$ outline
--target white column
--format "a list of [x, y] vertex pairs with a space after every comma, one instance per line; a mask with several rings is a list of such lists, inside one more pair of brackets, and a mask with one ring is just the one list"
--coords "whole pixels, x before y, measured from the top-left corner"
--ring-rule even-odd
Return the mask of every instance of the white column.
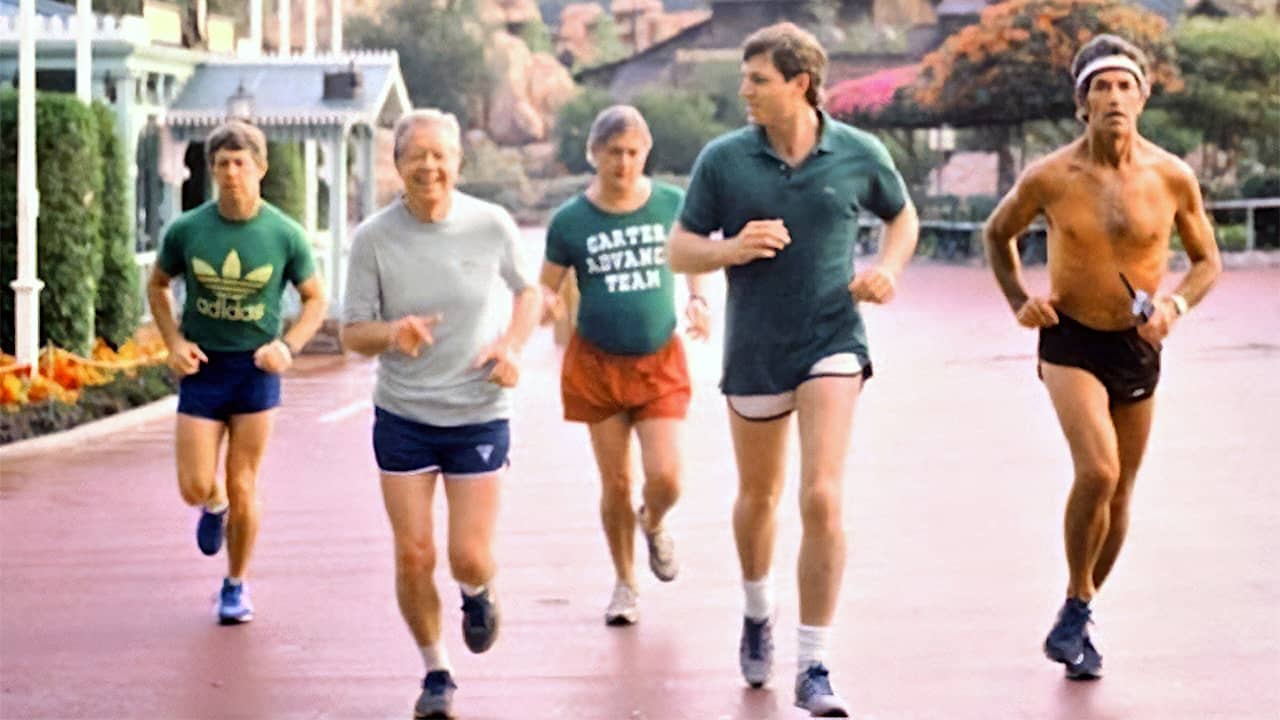
[[11, 286], [15, 293], [15, 354], [18, 362], [31, 364], [35, 373], [39, 346], [39, 293], [44, 284], [37, 277], [37, 222], [39, 203], [36, 168], [35, 97], [35, 37], [36, 31], [35, 0], [20, 0], [19, 10], [18, 99], [18, 151], [17, 200], [18, 210], [17, 275]]
[[77, 24], [75, 53], [76, 75], [76, 95], [81, 102], [88, 104], [92, 101], [92, 65], [91, 40], [94, 28], [94, 23], [90, 0], [77, 0]]
[[376, 208], [376, 170], [375, 161], [376, 135], [374, 129], [366, 126], [358, 145], [361, 151], [359, 156], [361, 177], [360, 182], [360, 205], [361, 221], [372, 215]]
[[345, 281], [345, 239], [347, 220], [347, 152], [345, 132], [330, 142], [326, 160], [329, 171], [329, 234], [330, 240], [328, 270], [330, 287], [329, 304], [331, 315], [340, 316], [341, 306]]
[[342, 51], [343, 47], [343, 17], [342, 0], [331, 0], [331, 52], [338, 53]]
[[303, 225], [309, 236], [313, 238], [317, 231], [318, 217], [318, 189], [317, 148], [315, 140], [307, 139], [303, 145], [304, 175], [304, 190], [305, 196]]
[[316, 46], [316, 9], [315, 0], [303, 0], [304, 6], [304, 42], [303, 51], [305, 55], [310, 55], [314, 54]]
[[263, 0], [249, 0], [249, 38], [254, 54], [261, 54], [262, 49], [263, 27]]
[[291, 9], [290, 0], [279, 0], [278, 11], [279, 33], [278, 37], [279, 47], [278, 49], [281, 56], [287, 56], [291, 54]]

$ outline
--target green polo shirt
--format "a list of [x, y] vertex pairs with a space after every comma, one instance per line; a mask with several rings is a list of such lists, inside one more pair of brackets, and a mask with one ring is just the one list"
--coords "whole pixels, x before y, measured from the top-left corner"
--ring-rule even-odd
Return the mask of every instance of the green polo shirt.
[[673, 277], [665, 258], [665, 240], [681, 204], [683, 192], [675, 186], [652, 180], [650, 197], [640, 209], [626, 213], [612, 213], [597, 207], [583, 193], [569, 200], [556, 211], [547, 229], [545, 259], [552, 263], [574, 268], [581, 297], [576, 328], [583, 338], [609, 353], [620, 355], [647, 355], [658, 351], [669, 342], [676, 327]]
[[770, 394], [791, 391], [807, 378], [812, 364], [834, 353], [853, 352], [869, 364], [865, 326], [847, 287], [853, 276], [853, 255], [859, 212], [866, 209], [885, 221], [896, 217], [908, 202], [905, 186], [886, 149], [874, 136], [840, 122], [821, 111], [821, 134], [811, 154], [797, 167], [790, 167], [771, 147], [763, 128], [753, 124], [716, 138], [703, 149], [695, 163], [680, 219], [683, 228], [705, 236], [719, 229], [726, 238], [738, 234], [750, 220], [782, 218], [793, 242], [775, 257], [726, 268], [728, 290], [721, 390], [731, 395]]

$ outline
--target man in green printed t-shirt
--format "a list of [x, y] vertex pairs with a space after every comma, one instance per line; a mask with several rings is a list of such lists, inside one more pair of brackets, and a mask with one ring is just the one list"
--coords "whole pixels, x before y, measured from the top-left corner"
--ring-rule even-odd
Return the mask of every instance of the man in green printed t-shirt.
[[[169, 365], [180, 377], [176, 448], [179, 489], [185, 502], [203, 509], [197, 527], [197, 544], [205, 555], [216, 555], [226, 534], [228, 567], [217, 602], [218, 621], [223, 625], [250, 622], [254, 610], [243, 582], [259, 525], [256, 491], [257, 476], [280, 396], [280, 375], [319, 327], [327, 308], [322, 285], [315, 272], [306, 234], [298, 224], [260, 198], [260, 183], [267, 170], [265, 137], [254, 125], [232, 120], [214, 130], [206, 142], [206, 152], [219, 197], [182, 215], [168, 227], [147, 289], [154, 320], [169, 350]], [[298, 322], [281, 338], [281, 301], [286, 282], [295, 285], [303, 302]], [[180, 328], [174, 319], [169, 285], [176, 276], [184, 277], [186, 296]], [[217, 482], [218, 453], [226, 436], [225, 484]]]
[[[691, 388], [683, 346], [676, 329], [674, 277], [666, 261], [666, 238], [684, 197], [680, 188], [646, 178], [644, 168], [653, 140], [645, 119], [633, 106], [617, 105], [601, 110], [591, 127], [585, 151], [597, 173], [586, 191], [561, 205], [549, 224], [541, 280], [547, 305], [544, 323], [560, 311], [557, 292], [572, 267], [581, 293], [576, 330], [565, 351], [561, 376], [561, 390], [565, 419], [587, 424], [602, 483], [600, 513], [616, 576], [612, 597], [604, 613], [608, 626], [630, 625], [638, 621], [638, 592], [634, 569], [634, 537], [638, 526], [647, 540], [650, 569], [660, 581], [673, 581], [678, 571], [673, 539], [662, 523], [681, 491], [679, 431], [690, 401]], [[706, 338], [710, 320], [697, 276], [690, 275], [686, 316], [691, 337]], [[633, 429], [639, 441], [644, 472], [643, 505], [633, 512], [630, 449]]]
[[[873, 136], [836, 121], [820, 109], [819, 95], [827, 57], [812, 35], [787, 22], [757, 31], [744, 42], [741, 91], [752, 123], [708, 143], [696, 161], [680, 219], [670, 238], [670, 263], [676, 272], [726, 271], [728, 288], [722, 391], [726, 394], [740, 480], [733, 525], [743, 574], [746, 605], [739, 655], [744, 678], [753, 687], [761, 687], [772, 674], [774, 612], [769, 576], [776, 525], [776, 506], [783, 487], [789, 415], [797, 412], [801, 451], [800, 501], [803, 530], [798, 567], [800, 614], [795, 704], [816, 716], [847, 717], [846, 703], [832, 690], [825, 661], [845, 558], [841, 511], [842, 470], [849, 443], [855, 402], [872, 370], [858, 301], [882, 303], [892, 299], [895, 279], [912, 256], [919, 226], [901, 179], [883, 146]], [[883, 250], [877, 266], [853, 276], [853, 250], [859, 211], [868, 210], [885, 221]], [[716, 242], [707, 236], [718, 229], [726, 239]]]

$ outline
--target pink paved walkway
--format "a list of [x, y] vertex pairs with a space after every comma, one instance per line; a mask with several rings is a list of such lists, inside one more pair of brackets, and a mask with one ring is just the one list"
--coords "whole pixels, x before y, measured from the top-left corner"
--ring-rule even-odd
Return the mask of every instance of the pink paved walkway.
[[[1065, 585], [1059, 520], [1069, 478], [1067, 453], [1032, 365], [1034, 335], [1015, 327], [985, 270], [920, 266], [911, 269], [897, 303], [868, 313], [877, 373], [861, 403], [847, 475], [846, 516], [851, 548], [831, 662], [835, 680], [862, 719], [1087, 720], [1259, 719], [1280, 717], [1280, 471], [1280, 271], [1232, 271], [1167, 345], [1156, 425], [1137, 493], [1131, 540], [1095, 611], [1109, 676], [1097, 684], [1068, 684], [1038, 650]], [[223, 566], [197, 554], [191, 535], [195, 515], [180, 504], [173, 479], [170, 419], [156, 420], [114, 436], [30, 456], [0, 459], [0, 718], [407, 718], [420, 676], [420, 662], [397, 613], [392, 587], [392, 555], [369, 449], [371, 363], [321, 360], [287, 378], [287, 401], [261, 484], [266, 514], [253, 575], [258, 621], [239, 629], [214, 626], [209, 605]], [[515, 466], [506, 485], [498, 545], [505, 626], [491, 653], [472, 657], [459, 642], [452, 585], [447, 585], [446, 634], [461, 686], [456, 702], [464, 718], [671, 720], [800, 718], [790, 704], [796, 609], [793, 568], [798, 536], [793, 477], [784, 502], [776, 572], [780, 602], [779, 677], [772, 692], [744, 690], [735, 663], [741, 599], [728, 519], [735, 479], [722, 404], [715, 390], [718, 347], [691, 350], [697, 390], [688, 429], [686, 493], [671, 520], [684, 568], [674, 585], [642, 578], [642, 623], [628, 630], [606, 629], [600, 619], [612, 580], [596, 514], [597, 484], [584, 430], [558, 420], [557, 356], [545, 332], [530, 347], [515, 427]]]

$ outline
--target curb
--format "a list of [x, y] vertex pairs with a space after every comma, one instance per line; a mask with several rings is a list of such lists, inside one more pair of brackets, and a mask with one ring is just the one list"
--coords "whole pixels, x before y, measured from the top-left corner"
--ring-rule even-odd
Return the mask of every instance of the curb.
[[82, 444], [93, 439], [112, 434], [157, 418], [175, 413], [178, 399], [176, 393], [159, 400], [60, 432], [27, 439], [0, 446], [0, 460], [7, 461], [30, 456], [51, 450]]

